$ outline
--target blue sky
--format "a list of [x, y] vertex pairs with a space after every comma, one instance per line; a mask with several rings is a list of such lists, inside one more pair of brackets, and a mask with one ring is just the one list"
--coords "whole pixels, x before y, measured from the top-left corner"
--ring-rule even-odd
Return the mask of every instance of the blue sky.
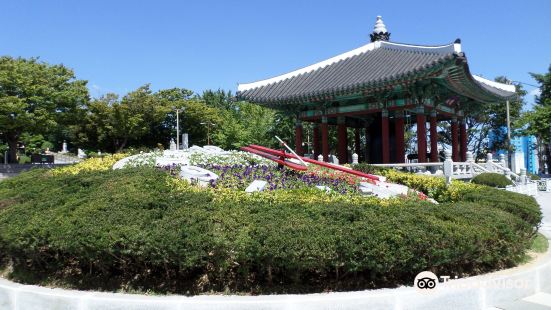
[[62, 63], [74, 69], [78, 78], [88, 80], [92, 97], [109, 92], [124, 94], [146, 83], [151, 83], [153, 89], [183, 87], [199, 92], [205, 89], [226, 89], [235, 92], [238, 82], [250, 82], [290, 71], [347, 51], [367, 43], [377, 15], [381, 14], [394, 42], [435, 45], [449, 43], [460, 37], [473, 73], [489, 78], [504, 74], [513, 80], [535, 84], [527, 72], [545, 72], [551, 62], [551, 0], [499, 1], [321, 1], [221, 1], [208, 0], [194, 1], [103, 1], [56, 1], [0, 0], [0, 55], [21, 56], [25, 57], [36, 56], [50, 63]]

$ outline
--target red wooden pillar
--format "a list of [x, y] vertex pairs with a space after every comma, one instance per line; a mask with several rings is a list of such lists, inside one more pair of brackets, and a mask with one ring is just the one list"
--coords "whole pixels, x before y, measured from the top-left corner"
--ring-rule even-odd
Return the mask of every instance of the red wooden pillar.
[[328, 121], [326, 117], [322, 117], [322, 121], [320, 125], [321, 137], [322, 149], [322, 153], [324, 162], [328, 162], [329, 158], [329, 154], [328, 135]]
[[361, 154], [361, 149], [360, 132], [360, 128], [356, 127], [355, 130], [355, 152], [359, 157]]
[[313, 129], [313, 153], [314, 157], [313, 159], [317, 160], [318, 156], [321, 154], [320, 141], [320, 128], [318, 124], [314, 124]]
[[396, 162], [399, 163], [404, 163], [405, 161], [405, 155], [404, 132], [404, 116], [403, 111], [400, 110], [395, 113], [395, 119], [396, 151]]
[[463, 118], [460, 123], [460, 157], [461, 161], [465, 162], [466, 161], [467, 153], [467, 137], [466, 124]]
[[427, 143], [426, 138], [426, 118], [424, 112], [424, 107], [420, 105], [417, 109], [416, 119], [417, 123], [417, 133], [418, 155], [418, 162], [422, 163], [426, 162]]
[[339, 164], [342, 164], [347, 163], [348, 158], [347, 143], [347, 129], [345, 121], [345, 117], [338, 117], [337, 122], [337, 126], [338, 134], [337, 138], [338, 146], [338, 156]]
[[390, 147], [389, 138], [390, 140], [389, 131], [389, 125], [388, 110], [384, 109], [381, 114], [382, 120], [381, 118], [382, 128], [382, 134], [381, 138], [382, 144], [382, 157], [383, 163], [390, 163]]
[[430, 161], [433, 162], [438, 162], [438, 143], [437, 122], [437, 113], [435, 109], [434, 108], [431, 112], [430, 119], [430, 140], [431, 146]]
[[295, 152], [300, 156], [304, 156], [304, 152], [302, 142], [303, 144], [303, 131], [302, 122], [298, 119], [295, 124]]
[[460, 161], [459, 154], [458, 132], [458, 130], [457, 118], [453, 117], [451, 125], [451, 132], [452, 152], [452, 159], [455, 163], [456, 162]]

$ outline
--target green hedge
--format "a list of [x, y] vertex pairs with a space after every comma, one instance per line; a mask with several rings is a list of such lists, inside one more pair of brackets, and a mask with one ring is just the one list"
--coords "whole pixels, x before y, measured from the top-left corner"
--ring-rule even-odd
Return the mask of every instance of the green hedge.
[[[515, 265], [521, 260], [541, 216], [532, 198], [514, 204], [497, 196], [485, 201], [483, 192], [477, 192], [456, 203], [433, 204], [416, 200], [390, 200], [383, 204], [376, 199], [347, 199], [321, 195], [317, 191], [294, 193], [272, 193], [248, 195], [233, 191], [200, 190], [175, 181], [167, 173], [147, 168], [113, 171], [86, 172], [75, 175], [55, 175], [48, 171], [34, 170], [0, 183], [0, 252], [4, 261], [13, 266], [12, 278], [33, 283], [52, 283], [84, 289], [131, 290], [195, 294], [204, 292], [291, 293], [388, 287], [410, 283], [418, 272], [429, 269], [439, 274], [464, 276]], [[302, 199], [288, 199], [293, 194]]]
[[466, 192], [461, 195], [461, 201], [469, 202], [473, 202], [482, 207], [491, 207], [499, 209], [515, 215], [537, 228], [541, 222], [542, 216], [538, 203], [533, 197], [513, 192], [491, 188], [482, 188]]
[[539, 206], [534, 198], [529, 196], [500, 189], [456, 180], [452, 180], [451, 184], [447, 186], [444, 177], [436, 177], [420, 175], [389, 170], [383, 173], [391, 182], [403, 184], [413, 189], [421, 191], [440, 202], [448, 203], [453, 202], [474, 202], [481, 206], [497, 208], [516, 215], [525, 220], [530, 224], [537, 228], [541, 221], [542, 215]]
[[379, 174], [385, 171], [387, 171], [391, 169], [389, 168], [377, 167], [370, 164], [364, 162], [364, 163], [353, 164], [351, 167], [352, 169], [366, 173], [371, 174]]
[[506, 177], [505, 175], [496, 173], [481, 173], [473, 178], [472, 181], [473, 183], [493, 187], [504, 188], [509, 185], [513, 184], [511, 180]]

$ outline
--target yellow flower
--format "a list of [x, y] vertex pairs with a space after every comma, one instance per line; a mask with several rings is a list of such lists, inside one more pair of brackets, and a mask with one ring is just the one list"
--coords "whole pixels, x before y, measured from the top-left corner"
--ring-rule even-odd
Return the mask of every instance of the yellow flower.
[[53, 175], [62, 175], [71, 174], [75, 175], [82, 172], [93, 171], [103, 171], [108, 170], [118, 161], [124, 158], [129, 156], [129, 154], [121, 153], [118, 154], [108, 155], [101, 157], [88, 159], [74, 165], [69, 166], [55, 169], [51, 170]]

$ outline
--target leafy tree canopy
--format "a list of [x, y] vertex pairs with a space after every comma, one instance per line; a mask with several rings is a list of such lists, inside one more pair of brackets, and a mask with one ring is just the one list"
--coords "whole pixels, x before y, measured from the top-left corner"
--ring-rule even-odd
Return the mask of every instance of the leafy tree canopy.
[[534, 109], [524, 114], [522, 118], [518, 122], [519, 127], [523, 128], [523, 133], [536, 136], [538, 144], [537, 149], [539, 153], [540, 163], [540, 168], [544, 168], [544, 163], [543, 159], [547, 158], [547, 166], [551, 168], [551, 65], [550, 65], [547, 73], [541, 74], [531, 73], [532, 77], [539, 83], [541, 92], [539, 96], [536, 97]]
[[68, 126], [79, 121], [75, 116], [79, 111], [89, 100], [88, 90], [86, 86], [86, 81], [76, 79], [73, 71], [63, 65], [51, 65], [34, 58], [27, 59], [4, 56], [0, 58], [0, 134], [9, 146], [9, 162], [16, 162], [18, 142], [23, 133], [36, 134], [45, 134], [53, 132], [60, 126]]

